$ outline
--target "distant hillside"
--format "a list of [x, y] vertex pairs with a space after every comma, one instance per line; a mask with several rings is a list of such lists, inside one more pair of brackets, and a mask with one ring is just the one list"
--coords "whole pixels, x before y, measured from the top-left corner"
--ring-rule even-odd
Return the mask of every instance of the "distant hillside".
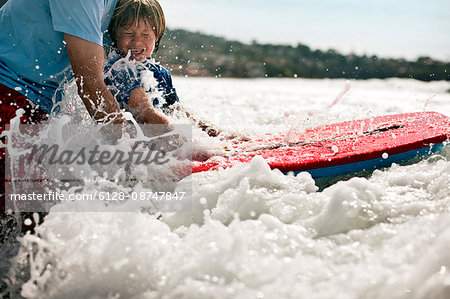
[[401, 78], [412, 78], [425, 81], [438, 80], [450, 80], [450, 63], [446, 63], [423, 56], [416, 61], [409, 61], [402, 59], [390, 59], [373, 56], [343, 55], [332, 49], [327, 51], [313, 50], [305, 45], [299, 44], [295, 47], [286, 45], [260, 44], [256, 42], [249, 44], [227, 40], [223, 38], [181, 30], [167, 30], [160, 48], [155, 58], [169, 68], [173, 75], [232, 77], [244, 78], [265, 77], [292, 77], [315, 78], [349, 78], [360, 79], [396, 77]]

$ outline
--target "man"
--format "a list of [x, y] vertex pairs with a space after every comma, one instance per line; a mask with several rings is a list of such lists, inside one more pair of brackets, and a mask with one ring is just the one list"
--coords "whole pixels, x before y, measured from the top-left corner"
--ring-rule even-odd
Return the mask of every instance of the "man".
[[[0, 69], [0, 135], [16, 114], [17, 110], [22, 109], [21, 123], [38, 123], [51, 113], [54, 104], [52, 99], [64, 72], [71, 68], [77, 80], [78, 92], [91, 116], [100, 122], [124, 123], [118, 103], [103, 81], [103, 65], [104, 61], [103, 36], [108, 26], [118, 0], [101, 0], [97, 1], [87, 0], [9, 0], [0, 8]], [[1, 188], [0, 213], [4, 211], [5, 187], [4, 183], [5, 173], [4, 148], [0, 148], [0, 174], [2, 178]]]
[[[20, 0], [9, 0], [0, 10], [0, 77], [0, 95], [3, 107], [6, 103], [14, 103], [14, 97], [25, 96], [30, 105], [22, 107], [28, 113], [27, 108], [32, 107], [40, 114], [50, 114], [53, 105], [52, 98], [61, 78], [61, 74], [66, 68], [71, 66], [79, 87], [78, 91], [90, 114], [97, 120], [108, 120], [120, 112], [118, 104], [103, 82], [103, 35], [107, 28], [116, 4], [116, 0], [93, 1], [89, 0], [38, 0], [34, 1]], [[2, 125], [10, 120], [2, 117]]]

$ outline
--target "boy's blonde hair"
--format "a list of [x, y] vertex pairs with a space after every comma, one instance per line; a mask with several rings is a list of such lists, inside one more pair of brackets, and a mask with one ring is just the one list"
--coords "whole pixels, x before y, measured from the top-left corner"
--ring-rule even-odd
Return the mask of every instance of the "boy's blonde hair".
[[115, 10], [108, 29], [111, 37], [114, 43], [117, 44], [116, 35], [117, 29], [119, 26], [124, 27], [133, 26], [133, 27], [138, 25], [139, 20], [146, 20], [153, 28], [156, 38], [154, 53], [157, 51], [162, 37], [165, 31], [165, 17], [162, 9], [157, 0], [118, 0]]

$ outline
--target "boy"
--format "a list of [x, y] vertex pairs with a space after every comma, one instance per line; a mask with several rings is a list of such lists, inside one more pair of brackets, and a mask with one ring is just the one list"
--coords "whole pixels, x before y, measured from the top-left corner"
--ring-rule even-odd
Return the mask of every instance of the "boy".
[[[157, 50], [160, 41], [165, 31], [165, 19], [160, 4], [155, 0], [120, 0], [116, 7], [109, 29], [114, 47], [108, 56], [108, 60], [105, 65], [105, 82], [110, 90], [115, 94], [120, 106], [130, 111], [139, 123], [160, 124], [168, 124], [168, 119], [153, 107], [160, 105], [158, 97], [149, 101], [147, 93], [151, 92], [155, 95], [155, 87], [160, 92], [164, 103], [160, 107], [164, 109], [178, 102], [178, 97], [172, 85], [171, 77], [167, 70], [149, 60], [153, 52]], [[150, 86], [149, 82], [153, 81], [156, 86]]]
[[168, 120], [161, 112], [167, 113], [177, 106], [177, 110], [181, 110], [202, 129], [212, 136], [218, 136], [218, 131], [208, 124], [194, 119], [187, 111], [178, 104], [179, 99], [173, 86], [171, 76], [166, 69], [150, 60], [152, 53], [157, 51], [159, 45], [165, 30], [165, 18], [162, 8], [156, 0], [119, 0], [115, 10], [108, 30], [112, 39], [112, 48], [108, 56], [108, 60], [105, 65], [105, 82], [118, 101], [121, 107], [130, 111], [138, 123], [159, 124], [169, 124]]

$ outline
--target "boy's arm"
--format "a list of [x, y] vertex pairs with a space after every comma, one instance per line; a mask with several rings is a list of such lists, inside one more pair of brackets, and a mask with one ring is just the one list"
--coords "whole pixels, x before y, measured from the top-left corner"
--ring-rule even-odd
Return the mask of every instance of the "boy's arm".
[[72, 35], [64, 34], [68, 56], [76, 79], [77, 79], [78, 92], [91, 116], [98, 121], [105, 122], [114, 119], [113, 123], [126, 123], [121, 115], [119, 105], [114, 97], [105, 84], [103, 79], [104, 53], [103, 47], [88, 41]]
[[180, 104], [178, 104], [176, 109], [183, 112], [186, 116], [188, 118], [198, 127], [205, 132], [211, 137], [216, 137], [222, 132], [216, 126], [201, 119], [195, 116], [183, 106]]
[[164, 116], [158, 113], [153, 107], [147, 96], [143, 87], [137, 87], [131, 91], [130, 96], [128, 102], [128, 106], [133, 115], [138, 123], [155, 124], [159, 124], [168, 125], [169, 123], [168, 119]]

